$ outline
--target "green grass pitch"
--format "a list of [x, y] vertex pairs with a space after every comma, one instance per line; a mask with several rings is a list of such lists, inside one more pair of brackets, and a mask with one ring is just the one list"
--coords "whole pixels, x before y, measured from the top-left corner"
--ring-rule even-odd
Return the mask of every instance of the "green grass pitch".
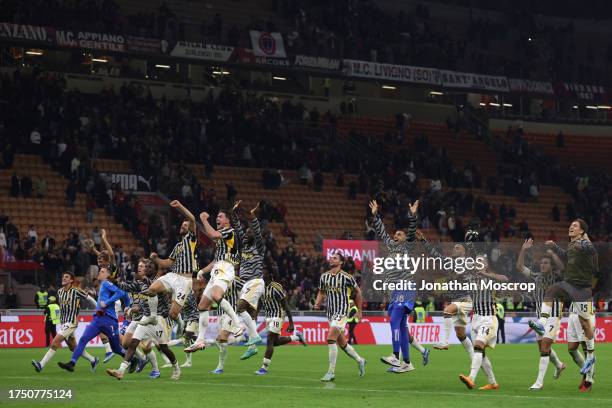
[[[46, 349], [0, 349], [0, 389], [10, 388], [74, 388], [74, 399], [69, 402], [0, 401], [1, 406], [34, 407], [46, 404], [73, 407], [164, 407], [168, 408], [209, 407], [335, 407], [350, 408], [366, 406], [447, 407], [612, 407], [612, 344], [598, 344], [595, 382], [592, 393], [584, 394], [578, 391], [580, 376], [564, 345], [554, 347], [568, 367], [558, 381], [552, 378], [553, 366], [549, 366], [544, 390], [537, 392], [528, 391], [537, 374], [539, 354], [534, 344], [519, 345], [501, 345], [489, 353], [500, 388], [496, 391], [467, 390], [458, 378], [459, 373], [469, 373], [468, 357], [460, 346], [453, 346], [447, 351], [432, 350], [430, 364], [423, 368], [420, 354], [410, 350], [416, 370], [403, 374], [389, 374], [379, 358], [390, 353], [390, 346], [356, 346], [357, 351], [368, 360], [366, 376], [359, 379], [356, 364], [343, 353], [339, 352], [335, 383], [323, 384], [318, 380], [327, 370], [327, 346], [288, 346], [277, 348], [268, 375], [262, 378], [252, 373], [260, 366], [264, 348], [259, 346], [259, 354], [246, 361], [239, 360], [243, 347], [230, 347], [224, 375], [218, 376], [209, 373], [217, 363], [217, 348], [212, 348], [194, 354], [193, 367], [183, 369], [180, 381], [169, 380], [170, 369], [162, 369], [162, 379], [150, 380], [147, 376], [150, 366], [141, 374], [128, 374], [121, 382], [106, 375], [105, 368], [118, 368], [120, 360], [118, 356], [92, 374], [86, 361], [81, 358], [74, 373], [68, 373], [57, 367], [57, 362], [70, 359], [67, 348], [58, 352], [42, 373], [36, 373], [30, 364], [30, 359], [41, 359]], [[483, 385], [487, 379], [481, 371], [477, 379], [478, 385]], [[90, 349], [92, 353], [102, 358], [103, 349]], [[180, 363], [185, 355], [175, 346]]]

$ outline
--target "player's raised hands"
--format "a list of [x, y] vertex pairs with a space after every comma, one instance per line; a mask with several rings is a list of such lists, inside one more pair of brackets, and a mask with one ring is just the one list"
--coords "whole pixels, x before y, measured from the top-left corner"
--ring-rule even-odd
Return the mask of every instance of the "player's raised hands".
[[157, 253], [155, 252], [153, 252], [151, 253], [149, 258], [154, 261], [158, 259], [159, 257]]
[[370, 210], [371, 208], [372, 215], [377, 215], [378, 213], [378, 205], [376, 201], [377, 200], [371, 200], [369, 204]]
[[208, 220], [210, 216], [206, 211], [204, 211], [200, 213], [200, 219], [203, 220]]
[[257, 205], [252, 209], [250, 211], [250, 215], [253, 217], [257, 217], [257, 216], [259, 212], [260, 202], [258, 201]]
[[419, 241], [426, 241], [426, 237], [425, 236], [422, 232], [421, 230], [417, 229], [416, 232], [416, 239]]
[[533, 238], [526, 238], [522, 246], [522, 249], [525, 250], [531, 248], [533, 245]]
[[106, 240], [107, 236], [106, 230], [105, 229], [101, 229], [101, 238], [105, 240]]
[[179, 200], [174, 200], [170, 202], [170, 206], [173, 208], [178, 208], [182, 206], [182, 205]]
[[235, 212], [240, 206], [242, 200], [237, 200], [236, 202], [235, 200], [234, 206], [232, 208], [232, 212]]
[[418, 208], [419, 204], [419, 200], [416, 200], [414, 203], [410, 204], [409, 205], [409, 209], [412, 215], [416, 215], [417, 213]]
[[545, 243], [546, 246], [554, 246], [555, 244], [555, 242], [551, 240], [547, 240]]

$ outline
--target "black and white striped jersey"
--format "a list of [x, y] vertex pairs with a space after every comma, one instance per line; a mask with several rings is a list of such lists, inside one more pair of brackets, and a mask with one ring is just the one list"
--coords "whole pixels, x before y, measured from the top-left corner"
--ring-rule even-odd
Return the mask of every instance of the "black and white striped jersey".
[[169, 259], [173, 259], [174, 263], [168, 272], [180, 274], [187, 274], [191, 275], [199, 270], [196, 257], [197, 237], [195, 233], [191, 231], [188, 231], [175, 246], [169, 256]]
[[[415, 246], [417, 223], [417, 217], [409, 214], [409, 224], [406, 241], [398, 242], [392, 239], [386, 231], [384, 224], [380, 216], [376, 216], [372, 217], [373, 226], [377, 236], [385, 245], [387, 252], [386, 257], [393, 258], [397, 255], [411, 254]], [[385, 269], [384, 282], [390, 282], [411, 281], [414, 277], [414, 271], [398, 269]]]
[[[238, 302], [240, 298], [240, 293], [244, 285], [244, 281], [239, 277], [235, 277], [225, 293], [224, 297], [230, 304], [235, 311], [237, 308]], [[226, 313], [221, 309], [220, 310], [222, 315]]]
[[261, 299], [263, 304], [264, 314], [266, 318], [284, 318], [284, 310], [282, 306], [282, 300], [287, 296], [281, 284], [277, 282], [272, 282], [266, 286], [264, 293]]
[[496, 315], [495, 291], [486, 287], [481, 283], [486, 282], [490, 279], [488, 278], [481, 277], [476, 274], [471, 274], [471, 282], [475, 283], [475, 287], [471, 292], [474, 314], [482, 316], [489, 316]]
[[241, 242], [234, 229], [230, 227], [219, 230], [221, 238], [217, 239], [215, 245], [214, 262], [222, 261], [226, 261], [238, 266], [240, 262]]
[[148, 289], [151, 284], [151, 280], [145, 276], [142, 280], [135, 280], [128, 282], [118, 282], [117, 285], [120, 289], [128, 293], [132, 299], [132, 303], [131, 307], [134, 308], [136, 305], [140, 311], [132, 313], [131, 320], [139, 320], [143, 316], [143, 312], [148, 310], [147, 298], [149, 297], [140, 293]]
[[[536, 273], [531, 269], [527, 267], [524, 267], [524, 274], [529, 276], [533, 280], [536, 285], [535, 293], [532, 296], [534, 302], [536, 307], [537, 316], [540, 317], [541, 313], [541, 309], [546, 291], [552, 285], [561, 280], [559, 275], [554, 271], [550, 273]], [[550, 317], [562, 317], [562, 303], [558, 301], [554, 301]]]
[[185, 302], [184, 306], [182, 309], [181, 314], [182, 318], [185, 323], [195, 322], [199, 322], [199, 312], [197, 308], [197, 304], [195, 294], [192, 290], [188, 295]]
[[60, 321], [62, 325], [68, 323], [73, 324], [77, 324], [77, 317], [80, 311], [81, 301], [87, 299], [87, 293], [72, 285], [67, 291], [62, 287], [57, 291], [60, 309]]
[[263, 278], [263, 264], [265, 252], [265, 247], [261, 231], [260, 223], [257, 218], [253, 218], [250, 222], [250, 227], [253, 232], [254, 239], [252, 246], [247, 243], [247, 235], [238, 216], [232, 212], [232, 224], [240, 240], [242, 246], [240, 260], [239, 276], [246, 282], [253, 279]]
[[335, 319], [344, 317], [348, 315], [350, 298], [353, 290], [358, 286], [353, 276], [342, 270], [335, 274], [328, 271], [321, 275], [318, 288], [326, 293], [327, 313], [327, 317], [330, 319]]

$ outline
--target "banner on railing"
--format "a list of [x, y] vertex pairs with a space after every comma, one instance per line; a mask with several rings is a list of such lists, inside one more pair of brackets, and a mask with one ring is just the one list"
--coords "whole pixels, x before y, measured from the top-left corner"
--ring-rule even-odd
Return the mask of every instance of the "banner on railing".
[[436, 85], [440, 85], [440, 73], [439, 69], [421, 67], [387, 64], [366, 61], [345, 59], [343, 62], [343, 71], [346, 76], [377, 79], [381, 79], [395, 81]]
[[285, 50], [283, 39], [281, 33], [275, 32], [271, 33], [253, 30], [249, 30], [254, 56], [280, 58], [286, 58], [287, 56]]
[[304, 67], [315, 68], [327, 70], [338, 70], [340, 67], [340, 60], [338, 59], [322, 57], [299, 55], [297, 55], [294, 60], [294, 65]]
[[527, 80], [523, 79], [509, 78], [509, 88], [511, 92], [534, 94], [539, 94], [554, 95], [554, 90], [553, 86], [551, 82]]
[[29, 41], [37, 43], [53, 43], [55, 38], [55, 29], [47, 27], [0, 22], [0, 38], [6, 38], [4, 39]]
[[101, 175], [110, 178], [111, 183], [118, 184], [123, 191], [139, 192], [149, 192], [153, 191], [152, 185], [153, 177], [148, 178], [148, 179], [140, 175], [135, 174], [119, 173], [101, 173]]
[[462, 72], [458, 72], [446, 70], [440, 70], [442, 84], [444, 87], [455, 88], [460, 88], [502, 92], [508, 92], [508, 79], [503, 76], [497, 76]]
[[57, 30], [56, 33], [56, 42], [58, 46], [62, 47], [91, 49], [103, 51], [116, 52], [127, 52], [127, 42], [124, 36], [116, 34], [98, 33], [83, 31]]
[[131, 52], [143, 53], [152, 54], [159, 54], [162, 50], [162, 43], [159, 39], [147, 38], [145, 37], [127, 36], [127, 40], [128, 50]]
[[170, 55], [177, 57], [199, 59], [222, 62], [226, 62], [230, 59], [235, 47], [219, 45], [180, 41], [176, 43], [176, 44], [170, 53]]

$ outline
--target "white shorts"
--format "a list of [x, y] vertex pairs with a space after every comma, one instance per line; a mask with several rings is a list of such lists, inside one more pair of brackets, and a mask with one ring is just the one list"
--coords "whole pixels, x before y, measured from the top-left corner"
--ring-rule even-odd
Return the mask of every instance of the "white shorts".
[[181, 276], [175, 273], [168, 273], [158, 278], [158, 280], [162, 282], [167, 291], [172, 291], [172, 300], [174, 301], [182, 307], [184, 304], [188, 295], [192, 290], [192, 279], [190, 278]]
[[139, 325], [137, 321], [131, 321], [129, 325], [127, 327], [124, 334], [134, 334], [136, 330]]
[[[585, 341], [584, 331], [581, 325], [579, 316], [575, 313], [570, 313], [569, 315], [567, 328], [566, 339], [568, 343], [579, 343]], [[593, 329], [595, 329], [595, 315], [592, 315], [590, 319]]]
[[265, 285], [264, 280], [260, 278], [256, 278], [246, 282], [243, 287], [240, 294], [240, 299], [247, 302], [255, 309], [257, 308], [259, 299], [263, 294], [265, 290]]
[[187, 324], [184, 330], [184, 332], [191, 332], [197, 334], [199, 331], [199, 322], [192, 321]]
[[226, 261], [217, 261], [214, 265], [211, 272], [211, 277], [207, 284], [205, 289], [203, 295], [212, 300], [212, 288], [215, 286], [222, 288], [225, 293], [229, 286], [235, 277], [235, 270], [234, 265]]
[[342, 332], [340, 333], [344, 333], [348, 318], [347, 316], [334, 316], [329, 320], [329, 324], [330, 328], [336, 327]]
[[283, 326], [284, 320], [284, 318], [279, 318], [276, 317], [272, 318], [267, 318], [265, 319], [266, 323], [266, 326], [268, 331], [276, 334], [280, 334]]
[[557, 317], [548, 317], [545, 324], [545, 331], [543, 335], [536, 334], [537, 341], [543, 339], [541, 338], [546, 338], [550, 339], [554, 342], [557, 338], [559, 333], [560, 328], [561, 318]]
[[233, 324], [232, 320], [227, 314], [224, 314], [220, 316], [221, 320], [220, 321], [221, 331], [224, 331], [232, 333], [236, 331], [237, 327]]
[[569, 309], [571, 313], [572, 312], [577, 314], [584, 319], [589, 320], [594, 316], [593, 304], [592, 301], [585, 301], [583, 302], [572, 302]]
[[78, 324], [70, 323], [65, 323], [61, 325], [60, 330], [57, 334], [62, 336], [65, 339], [69, 339], [70, 337], [74, 337], [74, 333], [76, 330], [78, 326]]
[[133, 338], [141, 341], [142, 342], [150, 340], [159, 345], [162, 344], [167, 344], [170, 338], [172, 328], [167, 321], [168, 319], [161, 316], [157, 316], [157, 324], [153, 325], [138, 325], [133, 335]]
[[456, 305], [458, 309], [457, 313], [452, 316], [451, 320], [454, 327], [466, 327], [468, 322], [469, 315], [471, 312], [473, 306], [471, 302], [452, 302], [452, 304]]
[[497, 339], [498, 321], [496, 316], [483, 316], [474, 314], [472, 318], [471, 326], [472, 340], [474, 342], [479, 341], [492, 348], [495, 348]]

